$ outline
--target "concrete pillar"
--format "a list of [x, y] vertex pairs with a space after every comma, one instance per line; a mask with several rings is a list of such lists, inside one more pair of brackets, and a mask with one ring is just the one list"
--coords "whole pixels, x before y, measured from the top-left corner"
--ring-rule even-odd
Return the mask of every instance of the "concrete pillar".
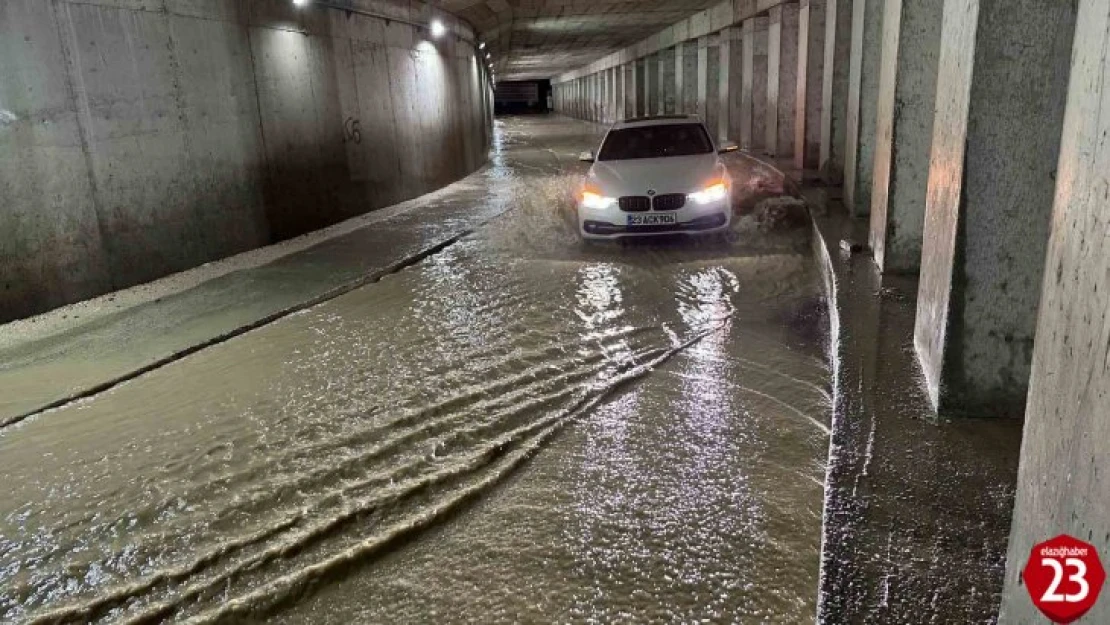
[[721, 30], [719, 44], [718, 106], [718, 118], [717, 133], [719, 142], [739, 138], [740, 100], [740, 85], [742, 62], [740, 28], [731, 27]]
[[609, 69], [610, 77], [613, 87], [613, 93], [611, 99], [611, 121], [616, 122], [624, 118], [623, 105], [623, 72], [621, 66], [616, 66]]
[[585, 119], [584, 96], [584, 77], [580, 77], [574, 80], [575, 86], [575, 117], [579, 119]]
[[609, 70], [602, 70], [598, 74], [602, 82], [602, 99], [601, 103], [602, 107], [602, 123], [608, 123], [610, 119], [613, 119], [613, 77], [609, 74]]
[[588, 76], [584, 76], [579, 79], [579, 105], [580, 113], [579, 117], [584, 120], [589, 119], [588, 89], [589, 81]]
[[620, 85], [616, 67], [611, 67], [606, 70], [610, 87], [610, 93], [608, 98], [609, 112], [608, 119], [610, 123], [614, 122], [620, 117], [619, 106]]
[[591, 74], [586, 77], [585, 85], [586, 89], [585, 96], [586, 115], [585, 118], [590, 121], [596, 121], [596, 75]]
[[609, 101], [611, 89], [611, 85], [609, 79], [609, 74], [607, 70], [600, 70], [598, 73], [599, 87], [599, 121], [606, 124], [610, 118], [610, 110]]
[[635, 80], [634, 63], [627, 63], [622, 66], [622, 74], [624, 78], [624, 96], [623, 105], [624, 119], [636, 117], [637, 87]]
[[660, 50], [653, 62], [649, 64], [648, 69], [652, 83], [648, 91], [651, 98], [648, 113], [653, 115], [661, 113], [673, 94], [669, 92], [674, 89], [674, 84], [667, 79], [668, 71], [663, 65], [669, 57], [666, 50]]
[[743, 21], [742, 48], [742, 72], [740, 126], [741, 147], [752, 151], [762, 149], [765, 138], [767, 99], [767, 17], [756, 17]]
[[616, 118], [615, 107], [616, 82], [614, 73], [610, 67], [603, 71], [606, 83], [606, 88], [605, 107], [606, 111], [605, 122], [610, 123]]
[[944, 0], [886, 0], [883, 22], [883, 36], [877, 121], [869, 243], [879, 270], [916, 274], [920, 265], [934, 108], [936, 101], [936, 81]]
[[776, 156], [778, 144], [779, 110], [781, 33], [782, 11], [782, 5], [770, 9], [768, 16], [768, 38], [767, 105], [768, 116], [766, 122], [764, 144], [765, 151], [770, 155]]
[[675, 48], [658, 51], [657, 63], [655, 63], [658, 74], [658, 82], [656, 90], [656, 105], [651, 108], [651, 114], [663, 115], [676, 113], [677, 95], [675, 77]]
[[648, 108], [648, 89], [647, 72], [648, 58], [637, 59], [634, 64], [635, 79], [638, 87], [636, 116], [644, 116]]
[[847, 141], [845, 151], [844, 203], [855, 217], [870, 213], [875, 141], [880, 61], [882, 45], [882, 17], [884, 0], [854, 0], [851, 52], [849, 74], [849, 95], [847, 115]]
[[607, 93], [608, 91], [608, 77], [606, 72], [603, 70], [596, 73], [596, 77], [598, 88], [596, 103], [597, 107], [597, 122], [605, 123], [608, 119]]
[[847, 113], [852, 24], [852, 8], [854, 0], [825, 0], [825, 49], [822, 79], [821, 141], [818, 167], [826, 181], [833, 184], [844, 184], [844, 153], [847, 143]]
[[627, 64], [619, 65], [612, 71], [616, 72], [618, 89], [617, 90], [617, 120], [623, 120], [632, 117], [628, 112], [628, 86], [633, 83], [628, 78], [628, 65]]
[[697, 58], [698, 67], [697, 72], [698, 79], [697, 86], [697, 112], [710, 130], [718, 127], [718, 97], [720, 65], [719, 60], [719, 35], [702, 36], [698, 41]]
[[686, 90], [686, 83], [688, 80], [685, 70], [686, 66], [685, 61], [684, 47], [683, 43], [678, 43], [674, 48], [674, 74], [675, 96], [675, 114], [686, 114], [686, 100], [684, 94]]
[[[1035, 0], [947, 0], [944, 8], [938, 78], [915, 333], [915, 344], [933, 405], [942, 412], [967, 411], [976, 415], [1021, 415], [1025, 401], [1057, 169], [1075, 20], [1075, 2]], [[1049, 280], [1074, 279], [1058, 265], [1050, 269]], [[1062, 383], [1068, 376], [1062, 372], [1052, 380]]]
[[628, 63], [621, 66], [621, 75], [623, 83], [622, 116], [625, 118], [630, 118], [635, 116], [636, 95], [636, 88], [634, 68], [634, 63]]
[[614, 85], [614, 91], [612, 101], [613, 120], [623, 119], [624, 115], [624, 77], [623, 66], [618, 65], [610, 69], [611, 74]]
[[586, 107], [586, 114], [585, 118], [590, 121], [595, 121], [596, 84], [596, 75], [591, 74], [586, 77], [585, 85], [586, 87], [586, 97], [585, 101]]
[[601, 77], [599, 73], [595, 72], [591, 76], [591, 84], [592, 88], [591, 97], [591, 121], [597, 122], [601, 122], [601, 94], [602, 88]]
[[798, 17], [799, 9], [797, 4], [784, 4], [772, 8], [769, 12], [768, 37], [768, 54], [767, 121], [765, 147], [767, 152], [773, 156], [788, 157], [793, 155], [794, 140], [795, 108], [797, 100]]
[[591, 107], [589, 102], [590, 92], [590, 78], [588, 75], [581, 78], [581, 118], [585, 120], [589, 120]]
[[591, 94], [591, 81], [587, 75], [582, 76], [582, 119], [587, 120], [591, 117], [591, 112], [593, 109], [589, 103], [589, 94]]
[[698, 113], [697, 100], [698, 40], [683, 42], [682, 46], [676, 46], [676, 53], [681, 49], [683, 64], [683, 81], [680, 93], [682, 104], [682, 112], [686, 114], [694, 114]]
[[587, 112], [586, 105], [586, 77], [581, 77], [576, 80], [577, 102], [577, 113], [576, 117], [580, 119], [586, 119]]
[[[1107, 521], [1110, 517], [1110, 455], [1110, 392], [1110, 345], [1106, 331], [1110, 297], [1106, 278], [1110, 273], [1110, 221], [1107, 214], [1107, 191], [1110, 187], [1110, 114], [1110, 5], [1105, 0], [1079, 0], [1066, 111], [1064, 119], [1050, 239], [1048, 245], [1031, 373], [1000, 619], [1004, 623], [1032, 623], [1044, 620], [1030, 600], [1020, 575], [1034, 544], [1064, 532], [1093, 544], [1106, 567], [1110, 546]], [[1079, 623], [1110, 623], [1110, 604], [1104, 587], [1101, 597]]]
[[584, 96], [584, 77], [575, 78], [575, 117], [579, 119], [585, 119]]
[[578, 79], [573, 79], [569, 84], [569, 90], [571, 90], [571, 110], [571, 117], [576, 119], [579, 117], [578, 106]]
[[653, 55], [648, 57], [646, 64], [647, 83], [646, 88], [647, 102], [646, 115], [654, 115], [660, 105], [660, 91], [661, 87], [660, 74], [660, 69], [657, 56]]
[[794, 166], [798, 169], [816, 169], [819, 165], [823, 68], [824, 62], [824, 30], [825, 8], [822, 0], [801, 0], [799, 7], [798, 36], [797, 102], [795, 108], [794, 151]]
[[614, 86], [614, 92], [612, 100], [613, 121], [623, 119], [624, 115], [624, 77], [623, 66], [618, 65], [610, 69]]
[[599, 88], [598, 101], [598, 121], [602, 123], [607, 122], [609, 118], [608, 95], [609, 88], [608, 79], [608, 73], [604, 70], [597, 72]]
[[698, 38], [697, 43], [697, 65], [696, 104], [695, 108], [697, 113], [703, 121], [708, 122], [708, 108], [709, 92], [708, 88], [709, 80], [709, 59], [710, 45], [708, 36], [703, 36]]

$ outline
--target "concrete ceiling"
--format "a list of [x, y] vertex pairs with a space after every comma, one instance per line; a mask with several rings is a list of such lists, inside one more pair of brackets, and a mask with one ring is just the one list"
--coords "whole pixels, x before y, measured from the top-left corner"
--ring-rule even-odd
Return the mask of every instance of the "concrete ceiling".
[[486, 42], [498, 80], [548, 78], [585, 65], [607, 54], [638, 41], [720, 0], [438, 0], [438, 5], [468, 21]]

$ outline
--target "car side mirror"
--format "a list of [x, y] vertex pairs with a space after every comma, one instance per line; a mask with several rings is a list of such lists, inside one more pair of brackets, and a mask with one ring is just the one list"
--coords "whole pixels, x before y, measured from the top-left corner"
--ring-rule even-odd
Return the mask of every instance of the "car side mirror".
[[718, 153], [723, 154], [733, 152], [738, 150], [739, 146], [735, 142], [731, 141], [725, 141], [720, 144], [718, 151]]
[[591, 163], [595, 161], [595, 157], [592, 151], [584, 151], [579, 154], [578, 160], [583, 162], [587, 162]]

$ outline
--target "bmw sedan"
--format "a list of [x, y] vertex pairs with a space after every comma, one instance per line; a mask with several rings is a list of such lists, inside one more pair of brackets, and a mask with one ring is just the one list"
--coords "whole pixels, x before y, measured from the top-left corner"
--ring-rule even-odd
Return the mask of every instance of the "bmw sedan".
[[663, 116], [633, 119], [615, 124], [607, 133], [597, 153], [584, 152], [579, 159], [593, 163], [578, 197], [577, 212], [580, 233], [586, 240], [676, 233], [709, 233], [727, 230], [731, 222], [731, 180], [718, 154], [738, 149], [731, 141], [716, 149], [704, 124], [695, 116]]

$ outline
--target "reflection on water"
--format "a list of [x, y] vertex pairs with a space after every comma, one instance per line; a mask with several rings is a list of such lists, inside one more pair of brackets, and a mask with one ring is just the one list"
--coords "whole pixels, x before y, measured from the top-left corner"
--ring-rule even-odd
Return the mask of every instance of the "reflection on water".
[[828, 399], [822, 350], [790, 326], [791, 312], [817, 297], [803, 233], [731, 244], [675, 242], [583, 248], [564, 230], [565, 164], [584, 141], [567, 122], [517, 122], [503, 133], [504, 162], [490, 174], [499, 193], [531, 198], [507, 216], [414, 267], [119, 386], [114, 390], [0, 431], [0, 617], [4, 620], [112, 621], [196, 618], [205, 621], [266, 617], [295, 622], [726, 620], [797, 622], [813, 614]]

